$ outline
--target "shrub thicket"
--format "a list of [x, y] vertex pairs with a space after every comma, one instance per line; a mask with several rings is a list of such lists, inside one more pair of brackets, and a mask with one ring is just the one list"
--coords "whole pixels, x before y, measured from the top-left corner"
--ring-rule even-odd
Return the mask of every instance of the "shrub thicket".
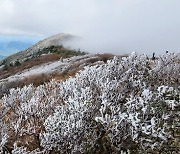
[[125, 151], [132, 153], [163, 153], [171, 152], [178, 153], [179, 141], [179, 127], [180, 87], [180, 66], [179, 62], [180, 54], [166, 54], [153, 61], [143, 54], [139, 56], [134, 53], [126, 58], [119, 58], [115, 57], [106, 64], [87, 67], [73, 78], [70, 78], [63, 82], [52, 81], [49, 83], [35, 87], [31, 85], [16, 89], [11, 89], [10, 94], [3, 97], [1, 104], [0, 148], [1, 152], [10, 151], [13, 153], [106, 153], [118, 153]]

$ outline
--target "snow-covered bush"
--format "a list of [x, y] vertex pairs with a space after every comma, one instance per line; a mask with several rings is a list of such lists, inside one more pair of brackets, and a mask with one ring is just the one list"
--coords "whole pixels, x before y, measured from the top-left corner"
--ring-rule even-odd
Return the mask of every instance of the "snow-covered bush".
[[[176, 129], [179, 125], [180, 89], [180, 54], [176, 54], [172, 53], [164, 55], [154, 60], [149, 59], [146, 55], [137, 55], [133, 53], [128, 57], [116, 57], [112, 60], [109, 60], [106, 64], [87, 67], [73, 78], [70, 78], [64, 82], [58, 82], [54, 81], [40, 86], [36, 88], [32, 85], [19, 89], [12, 89], [9, 95], [2, 98], [2, 108], [6, 110], [2, 119], [9, 132], [5, 135], [11, 136], [7, 143], [12, 138], [12, 131], [16, 133], [16, 138], [9, 148], [14, 149], [14, 153], [19, 153], [16, 151], [30, 151], [34, 150], [48, 153], [52, 152], [59, 153], [119, 153], [123, 151], [134, 152], [138, 153], [151, 152], [171, 151], [176, 150], [176, 144], [177, 138]], [[23, 136], [28, 134], [29, 136], [33, 135], [38, 142], [35, 147], [30, 148], [31, 143], [24, 144], [19, 141]], [[11, 124], [7, 123], [11, 120]]]
[[9, 137], [9, 143], [7, 147], [11, 149], [14, 143], [16, 143], [21, 146], [23, 145], [28, 147], [31, 150], [35, 148], [38, 148], [39, 137], [39, 133], [44, 130], [43, 124], [45, 120], [48, 116], [54, 112], [55, 105], [59, 103], [59, 98], [57, 93], [58, 89], [58, 87], [54, 87], [54, 85], [51, 81], [51, 83], [40, 86], [36, 88], [32, 85], [26, 86], [24, 88], [12, 89], [10, 90], [10, 94], [7, 96], [6, 94], [2, 99], [2, 105], [1, 109], [3, 110], [2, 117], [3, 122], [4, 122], [2, 127], [6, 127], [8, 133], [7, 134]]
[[6, 148], [5, 145], [6, 144], [8, 140], [8, 136], [6, 130], [6, 128], [2, 126], [4, 126], [4, 125], [2, 121], [0, 121], [0, 154], [3, 153], [4, 149]]

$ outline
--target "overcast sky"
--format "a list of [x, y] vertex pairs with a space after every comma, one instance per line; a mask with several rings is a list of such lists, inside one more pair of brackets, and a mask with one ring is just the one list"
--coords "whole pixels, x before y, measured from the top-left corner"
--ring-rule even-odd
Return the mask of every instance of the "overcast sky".
[[180, 52], [180, 0], [0, 0], [0, 37], [2, 38], [6, 36], [17, 36], [43, 38], [59, 33], [69, 33], [80, 37], [81, 41], [76, 44], [76, 47], [93, 52], [111, 52], [120, 54], [121, 53], [128, 53], [133, 51], [150, 54], [153, 52], [163, 53], [167, 50], [176, 52]]

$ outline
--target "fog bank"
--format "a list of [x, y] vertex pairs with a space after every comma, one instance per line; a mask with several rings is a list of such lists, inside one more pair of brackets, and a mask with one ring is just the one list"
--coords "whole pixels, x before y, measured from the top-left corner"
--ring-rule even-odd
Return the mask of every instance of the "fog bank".
[[90, 52], [107, 52], [120, 54], [123, 53], [128, 53], [134, 51], [141, 53], [151, 54], [152, 52], [163, 53], [167, 50], [175, 52], [180, 52], [180, 28], [179, 30], [180, 22], [180, 18], [178, 17], [180, 13], [180, 0], [110, 0], [73, 0], [33, 0], [29, 1], [23, 0], [0, 0], [0, 35], [20, 35], [38, 37], [46, 38], [47, 37], [59, 33], [68, 33], [79, 37], [78, 41], [71, 42], [71, 46]]

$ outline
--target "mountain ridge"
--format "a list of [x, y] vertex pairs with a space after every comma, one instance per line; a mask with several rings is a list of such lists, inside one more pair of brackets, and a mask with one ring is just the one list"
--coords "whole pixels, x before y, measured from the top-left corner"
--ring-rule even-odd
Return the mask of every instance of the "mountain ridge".
[[12, 53], [27, 49], [29, 47], [33, 44], [29, 42], [20, 41], [16, 40], [18, 41], [13, 40], [15, 41], [0, 42], [0, 51], [4, 52], [4, 53], [8, 54], [14, 52]]
[[1, 55], [0, 56], [0, 60], [4, 59], [6, 57]]
[[[59, 33], [61, 34], [57, 34], [40, 41], [25, 50], [20, 51], [7, 57], [2, 61], [0, 61], [0, 66], [5, 64], [9, 65], [9, 64], [14, 62], [18, 60], [19, 61], [21, 62], [27, 58], [30, 58], [36, 54], [38, 54], [38, 52], [40, 52], [45, 48], [47, 48], [53, 46], [62, 46], [63, 42], [66, 41], [70, 40], [70, 39], [74, 38], [74, 36], [69, 34]], [[41, 54], [43, 54], [42, 52]]]

